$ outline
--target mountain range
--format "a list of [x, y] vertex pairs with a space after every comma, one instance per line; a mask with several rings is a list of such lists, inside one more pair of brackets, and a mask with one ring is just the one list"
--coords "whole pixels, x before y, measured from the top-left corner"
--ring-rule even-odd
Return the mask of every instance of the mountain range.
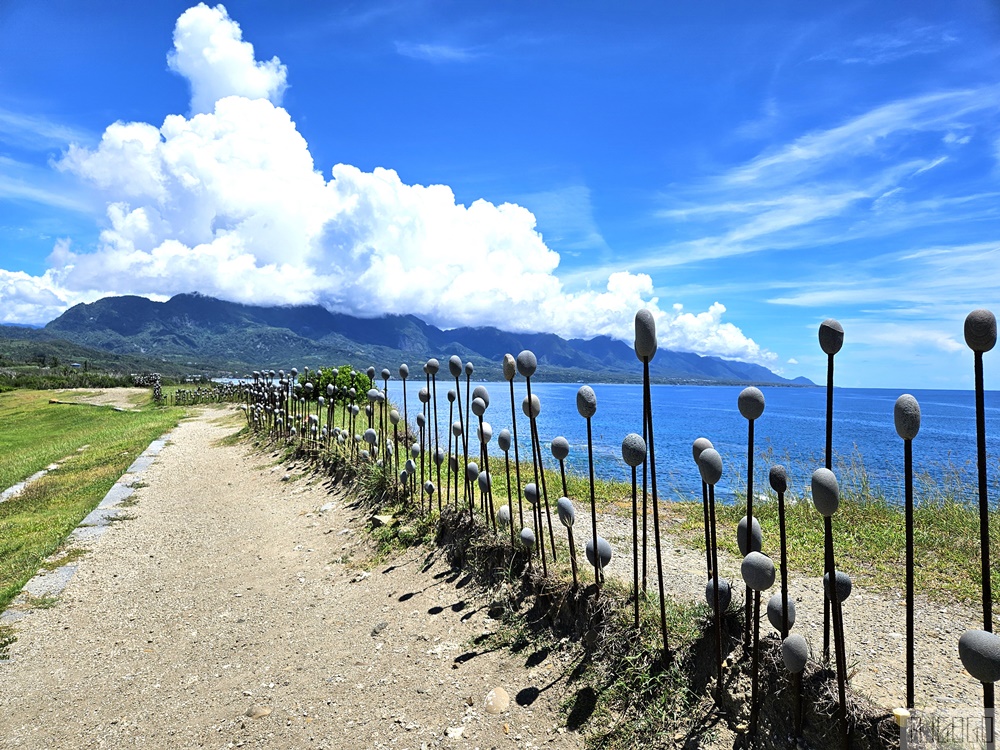
[[[509, 333], [493, 327], [465, 327], [442, 330], [412, 315], [391, 315], [367, 319], [330, 311], [320, 306], [268, 307], [232, 303], [194, 293], [176, 295], [164, 303], [137, 296], [106, 297], [90, 304], [77, 304], [30, 336], [35, 339], [64, 340], [83, 347], [119, 355], [142, 356], [197, 372], [228, 372], [243, 374], [250, 370], [341, 365], [388, 367], [394, 373], [402, 361], [414, 366], [433, 356], [443, 361], [454, 354], [474, 363], [476, 377], [499, 380], [503, 355], [531, 348], [539, 361], [538, 380], [635, 382], [642, 370], [631, 346], [603, 335], [590, 339], [565, 339], [550, 333]], [[759, 365], [660, 349], [650, 364], [650, 376], [659, 382], [813, 385], [807, 378], [788, 380]], [[10, 339], [18, 329], [6, 328], [3, 334]]]

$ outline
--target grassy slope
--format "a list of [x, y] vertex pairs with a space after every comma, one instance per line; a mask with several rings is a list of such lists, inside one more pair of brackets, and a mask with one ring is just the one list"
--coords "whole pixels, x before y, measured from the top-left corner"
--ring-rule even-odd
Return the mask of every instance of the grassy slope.
[[183, 413], [182, 409], [146, 407], [137, 412], [117, 412], [107, 407], [49, 405], [47, 392], [15, 391], [0, 395], [0, 487], [6, 488], [56, 460], [67, 458], [61, 467], [31, 485], [20, 495], [0, 505], [0, 610], [11, 600], [47, 557], [59, 548], [65, 538], [98, 503], [131, 463], [151, 442], [176, 425]]

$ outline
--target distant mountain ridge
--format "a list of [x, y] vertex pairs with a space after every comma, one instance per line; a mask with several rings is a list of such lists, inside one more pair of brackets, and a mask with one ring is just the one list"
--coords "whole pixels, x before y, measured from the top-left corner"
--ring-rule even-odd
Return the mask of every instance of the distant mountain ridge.
[[[195, 293], [177, 295], [163, 303], [136, 296], [111, 297], [72, 307], [43, 328], [48, 334], [90, 347], [119, 354], [140, 354], [204, 369], [239, 370], [349, 364], [362, 367], [387, 367], [394, 373], [400, 362], [417, 363], [430, 357], [447, 358], [454, 353], [475, 364], [477, 377], [499, 378], [503, 355], [531, 348], [539, 359], [538, 379], [635, 381], [641, 368], [631, 346], [606, 336], [567, 340], [550, 333], [511, 333], [492, 327], [462, 327], [444, 331], [412, 315], [389, 315], [369, 320], [329, 311], [320, 306], [266, 307], [227, 302]], [[650, 364], [651, 376], [661, 382], [746, 383], [814, 385], [804, 377], [789, 381], [758, 365], [660, 349]]]

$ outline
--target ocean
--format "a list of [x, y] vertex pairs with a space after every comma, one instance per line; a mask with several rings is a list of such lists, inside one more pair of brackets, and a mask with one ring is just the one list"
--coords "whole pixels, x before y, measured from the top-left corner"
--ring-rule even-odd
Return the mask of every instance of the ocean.
[[[746, 486], [748, 424], [736, 406], [742, 386], [652, 385], [651, 390], [659, 496], [701, 499], [700, 476], [692, 456], [692, 442], [699, 437], [707, 437], [724, 458], [724, 477], [717, 487], [717, 498], [728, 503]], [[833, 467], [844, 485], [850, 473], [842, 467], [863, 465], [869, 484], [893, 502], [903, 502], [903, 441], [896, 435], [893, 418], [894, 400], [904, 392], [882, 389], [834, 388]], [[768, 489], [767, 474], [771, 464], [782, 463], [788, 471], [790, 494], [804, 494], [813, 470], [824, 465], [826, 388], [762, 386], [766, 404], [763, 415], [755, 421], [755, 496]], [[940, 485], [957, 486], [956, 477], [970, 490], [969, 502], [975, 503], [976, 464], [975, 407], [973, 391], [919, 390], [910, 392], [921, 406], [921, 428], [913, 443], [914, 472], [927, 474]], [[591, 384], [599, 402], [592, 423], [595, 475], [606, 480], [630, 481], [631, 471], [621, 458], [621, 443], [627, 432], [641, 433], [642, 386], [637, 384], [596, 384]], [[552, 439], [563, 435], [571, 445], [566, 470], [584, 475], [588, 472], [586, 421], [576, 411], [576, 394], [581, 384], [532, 382], [532, 393], [538, 396], [542, 407], [537, 423], [547, 468], [559, 466], [549, 451]], [[472, 382], [472, 387], [486, 385], [491, 401], [484, 418], [494, 428], [490, 455], [501, 456], [495, 436], [512, 425], [509, 383]], [[995, 487], [1000, 465], [997, 448], [1000, 437], [1000, 392], [986, 392], [987, 449], [990, 479]], [[455, 388], [455, 380], [439, 373], [437, 401], [441, 440], [447, 445], [448, 390]], [[524, 378], [514, 380], [519, 442], [525, 446], [530, 426], [520, 407], [526, 392]], [[426, 380], [412, 371], [406, 390], [411, 425], [420, 409], [417, 393]], [[402, 383], [395, 375], [389, 382], [389, 398], [402, 409]], [[461, 382], [463, 409], [466, 400], [464, 375]], [[991, 505], [997, 504], [994, 490]]]

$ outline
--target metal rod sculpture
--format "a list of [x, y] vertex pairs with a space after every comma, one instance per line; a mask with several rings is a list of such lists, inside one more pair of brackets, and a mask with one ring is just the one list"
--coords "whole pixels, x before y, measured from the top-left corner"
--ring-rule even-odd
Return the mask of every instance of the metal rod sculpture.
[[[701, 482], [703, 507], [706, 562], [707, 578], [712, 578], [712, 547], [710, 531], [708, 493], [708, 485], [702, 478]], [[712, 442], [702, 436], [693, 441], [692, 452], [696, 466], [701, 452], [708, 448], [713, 448]]]
[[[382, 393], [388, 404], [388, 381], [391, 375], [390, 371], [386, 368], [382, 368], [381, 374], [384, 384]], [[387, 409], [383, 408], [381, 413], [382, 417], [382, 421], [381, 428], [383, 436], [387, 436], [388, 432], [389, 422]], [[389, 454], [389, 442], [387, 439], [383, 441], [384, 445], [383, 456], [388, 459]], [[331, 389], [328, 386], [328, 391]]]
[[[738, 397], [738, 408], [741, 414], [748, 422], [746, 495], [747, 512], [739, 524], [737, 532], [740, 552], [744, 557], [751, 551], [761, 551], [759, 529], [759, 524], [753, 516], [754, 484], [754, 422], [764, 413], [765, 401], [763, 394], [758, 388], [751, 386], [742, 390]], [[750, 647], [751, 628], [751, 600], [749, 586], [746, 592], [745, 607], [744, 650]]]
[[741, 565], [741, 573], [748, 590], [752, 593], [753, 603], [753, 611], [752, 661], [751, 672], [752, 676], [749, 735], [750, 743], [753, 744], [756, 734], [759, 709], [757, 696], [759, 679], [759, 642], [760, 594], [773, 586], [775, 579], [775, 568], [770, 558], [758, 551], [752, 551], [745, 556]]
[[503, 359], [503, 375], [509, 384], [514, 452], [515, 462], [515, 470], [518, 492], [520, 526], [524, 528], [523, 502], [520, 491], [521, 483], [519, 454], [517, 434], [517, 424], [514, 389], [513, 381], [517, 371], [517, 363], [512, 354], [506, 353]]
[[[426, 419], [423, 413], [417, 415], [416, 419], [419, 433], [419, 448], [420, 470], [420, 484], [423, 485], [426, 480], [425, 473], [425, 455], [426, 451], [425, 442], [425, 435]], [[425, 389], [421, 389], [422, 394]], [[419, 456], [414, 456], [415, 460]]]
[[[471, 381], [471, 376], [474, 370], [474, 364], [470, 361], [465, 363], [464, 368], [464, 372], [466, 376], [466, 396], [464, 422], [465, 425], [469, 425], [469, 411], [471, 407], [471, 399], [470, 395]], [[468, 459], [468, 446], [469, 434], [471, 431], [471, 427], [467, 427], [463, 438], [466, 460]]]
[[514, 528], [513, 519], [512, 494], [509, 452], [511, 445], [511, 433], [506, 429], [502, 429], [498, 436], [498, 445], [504, 454], [507, 494], [507, 507], [508, 515], [511, 519], [510, 523], [511, 545], [514, 546]]
[[637, 467], [646, 461], [646, 445], [641, 436], [635, 433], [629, 433], [623, 440], [621, 449], [623, 460], [631, 469], [632, 509], [633, 594], [634, 612], [634, 625], [637, 629], [640, 623], [639, 600], [638, 520], [637, 483]]
[[409, 426], [407, 404], [407, 397], [406, 382], [408, 378], [409, 370], [407, 364], [403, 363], [398, 368], [399, 375], [402, 382], [403, 405], [404, 443], [408, 443], [408, 436]]
[[[479, 473], [479, 465], [475, 462], [471, 461], [466, 464], [465, 475], [466, 486], [473, 488], [478, 481]], [[474, 489], [468, 496], [468, 506], [470, 523], [474, 521]]]
[[[454, 390], [449, 389], [447, 393], [447, 399], [449, 403], [449, 408], [448, 425], [453, 426], [448, 431], [448, 445], [447, 450], [449, 473], [447, 477], [447, 496], [446, 501], [450, 504], [450, 497], [452, 477], [455, 473], [457, 465], [457, 459], [455, 459], [455, 467], [452, 463], [452, 437], [454, 436], [453, 419], [453, 413], [456, 394]], [[456, 485], [456, 511], [457, 509], [457, 483]]]
[[989, 543], [989, 515], [987, 483], [985, 408], [983, 353], [993, 350], [997, 337], [997, 322], [992, 312], [978, 308], [965, 317], [964, 332], [966, 343], [974, 353], [974, 367], [976, 414], [978, 486], [980, 521], [982, 605], [983, 615], [983, 630], [965, 630], [959, 641], [959, 654], [964, 667], [972, 676], [983, 684], [983, 701], [987, 750], [993, 750], [995, 743], [994, 713], [995, 709], [994, 683], [1000, 679], [1000, 636], [993, 634], [992, 611], [992, 590]]
[[569, 454], [570, 448], [568, 441], [564, 436], [558, 436], [552, 440], [550, 448], [552, 455], [559, 462], [562, 491], [562, 496], [568, 496], [565, 468], [565, 460]]
[[795, 617], [795, 603], [788, 599], [787, 571], [787, 553], [785, 515], [785, 500], [784, 495], [787, 490], [787, 475], [784, 465], [773, 465], [769, 472], [769, 484], [777, 494], [779, 515], [779, 536], [781, 579], [781, 590], [769, 600], [767, 610], [769, 620], [774, 628], [780, 632], [782, 639], [787, 638], [790, 628], [794, 625]]
[[[465, 429], [465, 421], [463, 420], [460, 381], [463, 367], [462, 360], [456, 355], [452, 355], [449, 360], [449, 369], [450, 373], [455, 380], [455, 389], [457, 402], [458, 422], [460, 429], [455, 435], [462, 438], [464, 465], [468, 463], [467, 437]], [[468, 483], [463, 484], [463, 504], [468, 498]], [[456, 479], [456, 493], [457, 491], [457, 477]]]
[[793, 691], [795, 696], [794, 715], [794, 728], [796, 736], [801, 735], [802, 727], [802, 703], [801, 699], [802, 683], [802, 674], [808, 661], [809, 653], [808, 643], [803, 635], [796, 633], [788, 636], [782, 640], [781, 651], [782, 659], [786, 669], [789, 673], [793, 684]]
[[463, 435], [463, 427], [460, 420], [457, 420], [452, 423], [452, 433], [455, 438], [455, 454], [454, 458], [449, 458], [449, 465], [455, 478], [455, 492], [454, 509], [456, 513], [458, 512], [459, 494], [458, 488], [459, 480], [459, 457], [460, 441]]
[[665, 658], [670, 658], [666, 621], [666, 611], [659, 518], [655, 457], [653, 420], [652, 413], [649, 363], [657, 351], [655, 320], [648, 308], [637, 311], [635, 318], [635, 352], [643, 364], [643, 419], [649, 456], [648, 460], [652, 498], [655, 544], [663, 652]]
[[[542, 487], [542, 500], [545, 505], [545, 510], [548, 523], [553, 557], [555, 561], [554, 536], [551, 520], [551, 513], [548, 507], [545, 486], [544, 469], [541, 459], [542, 454], [538, 435], [537, 422], [541, 407], [539, 398], [531, 393], [530, 378], [537, 369], [537, 360], [533, 352], [524, 349], [516, 358], [517, 371], [525, 378], [527, 395], [522, 404], [522, 411], [529, 417], [534, 483], [536, 487]], [[539, 550], [544, 555], [544, 545], [543, 540], [539, 540]], [[544, 535], [544, 528], [540, 527], [539, 537]], [[541, 519], [541, 512], [539, 507], [539, 515]]]
[[839, 485], [835, 474], [829, 468], [821, 468], [814, 471], [812, 478], [812, 493], [814, 505], [824, 518], [825, 560], [824, 590], [825, 594], [825, 601], [829, 601], [833, 625], [835, 654], [839, 704], [839, 713], [846, 742], [849, 744], [849, 729], [847, 719], [846, 692], [846, 655], [844, 645], [841, 603], [850, 593], [850, 579], [836, 571], [833, 545], [832, 526], [832, 517], [839, 507]]
[[[419, 388], [418, 395], [418, 399], [422, 406], [422, 412], [418, 415], [417, 420], [418, 426], [420, 430], [420, 442], [422, 450], [421, 457], [421, 484], [425, 479], [425, 465], [427, 461], [428, 447], [430, 443], [429, 426], [430, 401], [431, 397], [429, 387]], [[425, 443], [425, 429], [427, 430]], [[430, 472], [429, 465], [426, 472]]]
[[716, 647], [717, 679], [715, 700], [717, 706], [721, 706], [723, 684], [722, 623], [722, 612], [728, 607], [731, 591], [727, 581], [724, 592], [720, 583], [717, 560], [715, 503], [714, 488], [723, 475], [723, 465], [721, 455], [713, 448], [705, 448], [698, 456], [698, 467], [703, 480], [708, 486], [711, 533], [712, 568], [712, 578], [708, 586], [707, 594], [713, 610]]
[[541, 510], [539, 506], [539, 495], [536, 483], [527, 483], [524, 489], [524, 495], [532, 507], [533, 517], [533, 522], [538, 532], [535, 537], [539, 545], [539, 553], [541, 558], [543, 569], [543, 575], [547, 577], [547, 565], [544, 547], [544, 531]]
[[[532, 559], [536, 536], [531, 528], [525, 527], [520, 531], [520, 539], [527, 552], [527, 571], [530, 577], [532, 571]], [[543, 567], [544, 565], [544, 555], [543, 557]]]
[[[825, 435], [825, 468], [831, 471], [832, 467], [833, 400], [834, 390], [834, 358], [843, 346], [844, 338], [844, 330], [840, 323], [833, 319], [827, 319], [820, 325], [818, 335], [821, 349], [827, 354], [826, 410]], [[824, 645], [823, 656], [824, 662], [829, 663], [830, 607], [830, 600], [824, 593]], [[832, 552], [826, 548], [824, 555], [829, 556]]]
[[[433, 404], [434, 442], [434, 460], [436, 467], [436, 475], [437, 487], [441, 487], [441, 465], [443, 461], [443, 456], [440, 451], [439, 429], [437, 405], [436, 392], [436, 376], [440, 369], [440, 362], [435, 358], [430, 358], [425, 365], [426, 370], [430, 377]], [[438, 498], [439, 512], [441, 509], [441, 495], [438, 491]]]
[[[477, 432], [480, 443], [480, 454], [483, 468], [479, 478], [482, 500], [487, 517], [493, 527], [494, 532], [498, 531], [494, 508], [489, 468], [488, 444], [492, 438], [492, 426], [487, 422], [483, 421], [482, 414], [478, 412], [479, 424]], [[476, 412], [477, 402], [482, 403], [482, 399], [476, 398], [473, 402], [473, 408]], [[485, 405], [481, 413], [485, 413]]]
[[397, 445], [398, 447], [398, 424], [400, 420], [400, 414], [396, 409], [392, 409], [389, 414], [389, 420], [392, 425], [393, 431], [393, 447], [392, 454], [394, 464], [393, 471], [395, 475], [399, 475], [399, 463]]
[[[484, 472], [488, 472], [488, 464], [483, 452], [482, 433], [483, 418], [490, 402], [490, 398], [487, 388], [482, 385], [478, 385], [472, 392], [472, 399], [471, 408], [478, 421], [477, 435], [479, 442], [479, 449], [478, 451], [480, 463]], [[480, 500], [480, 508], [482, 512], [486, 513], [487, 500], [485, 495], [481, 493]]]
[[558, 516], [561, 522], [567, 530], [574, 589], [579, 587], [575, 546], [573, 531], [573, 527], [575, 520], [575, 508], [568, 497], [562, 496], [557, 503], [557, 510]]
[[905, 558], [906, 620], [906, 708], [914, 708], [915, 679], [914, 674], [914, 593], [913, 484], [912, 441], [919, 432], [921, 417], [920, 408], [916, 399], [910, 394], [902, 394], [896, 401], [894, 407], [894, 425], [897, 433], [904, 442], [904, 465], [905, 539], [906, 547]]
[[600, 552], [602, 539], [598, 536], [597, 528], [595, 488], [595, 476], [593, 459], [592, 418], [597, 409], [597, 402], [596, 395], [591, 387], [584, 385], [579, 388], [576, 398], [578, 413], [586, 420], [587, 430], [590, 505], [592, 525], [592, 539], [586, 547], [586, 553], [588, 558], [594, 566], [598, 595], [603, 581], [603, 567]]

